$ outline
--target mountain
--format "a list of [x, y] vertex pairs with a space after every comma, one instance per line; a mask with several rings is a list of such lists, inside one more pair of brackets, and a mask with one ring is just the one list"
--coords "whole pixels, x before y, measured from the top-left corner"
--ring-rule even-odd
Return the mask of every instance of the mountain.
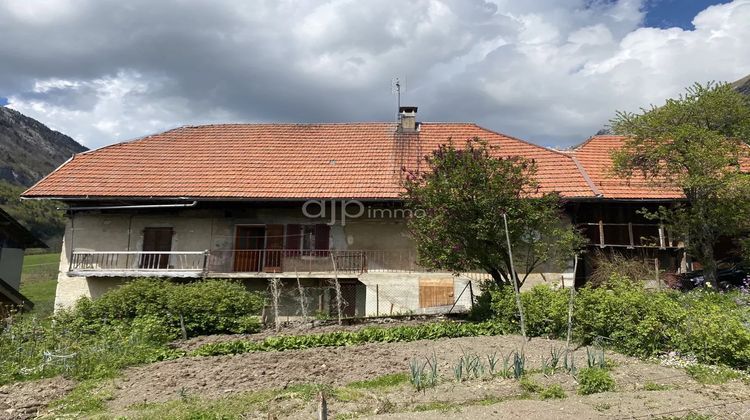
[[748, 75], [741, 79], [736, 81], [730, 85], [735, 88], [734, 89], [740, 93], [745, 95], [750, 96], [750, 75]]
[[43, 124], [12, 109], [0, 105], [0, 179], [12, 184], [26, 187], [30, 186], [52, 171], [76, 153], [81, 152], [88, 149], [62, 133], [50, 129]]
[[57, 209], [63, 204], [47, 200], [20, 200], [19, 195], [28, 187], [55, 169], [74, 154], [87, 149], [68, 136], [50, 129], [43, 124], [12, 109], [0, 105], [0, 206], [26, 227], [36, 236], [46, 242], [52, 250], [59, 250], [64, 230], [64, 212]]

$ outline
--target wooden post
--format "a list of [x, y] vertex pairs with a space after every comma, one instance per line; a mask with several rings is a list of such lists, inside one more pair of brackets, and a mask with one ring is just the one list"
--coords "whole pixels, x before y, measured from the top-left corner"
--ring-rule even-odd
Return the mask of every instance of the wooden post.
[[630, 248], [634, 248], [634, 242], [633, 225], [630, 221], [628, 224], [629, 236], [629, 238]]
[[599, 224], [600, 248], [604, 248], [605, 247], [604, 232], [604, 225], [602, 220], [600, 219], [598, 223]]
[[659, 230], [659, 244], [661, 249], [665, 249], [666, 248], [665, 241], [664, 227], [663, 225], [659, 225], [658, 232]]
[[328, 418], [328, 412], [327, 403], [324, 392], [320, 390], [318, 397], [319, 402], [318, 413], [318, 419], [321, 420], [327, 420]]
[[658, 258], [654, 258], [655, 272], [655, 276], [657, 284], [657, 287], [660, 291], [662, 288], [660, 277], [659, 259]]

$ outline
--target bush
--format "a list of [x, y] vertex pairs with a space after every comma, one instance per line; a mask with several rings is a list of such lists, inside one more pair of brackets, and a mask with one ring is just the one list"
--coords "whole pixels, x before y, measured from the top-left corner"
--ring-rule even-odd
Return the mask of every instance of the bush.
[[579, 384], [578, 389], [578, 393], [582, 395], [589, 395], [591, 394], [615, 390], [615, 383], [608, 370], [598, 368], [583, 368], [578, 371], [577, 379]]
[[[552, 338], [565, 336], [567, 331], [568, 295], [567, 291], [554, 290], [544, 285], [538, 285], [520, 295], [524, 308], [527, 334], [531, 336], [543, 336]], [[512, 288], [508, 287], [500, 289], [493, 283], [483, 294], [491, 298], [489, 302], [479, 303], [474, 314], [475, 319], [481, 313], [490, 314], [493, 319], [509, 331], [520, 331], [520, 322]], [[489, 309], [482, 308], [489, 303]]]
[[562, 399], [566, 398], [566, 394], [563, 388], [559, 384], [555, 384], [546, 388], [539, 392], [540, 398], [544, 400], [555, 399]]
[[89, 328], [115, 320], [133, 320], [146, 316], [158, 318], [176, 334], [181, 330], [181, 315], [188, 336], [223, 333], [242, 333], [257, 332], [260, 328], [260, 324], [256, 317], [262, 308], [263, 299], [260, 294], [250, 292], [239, 283], [222, 280], [208, 280], [182, 284], [156, 279], [137, 279], [107, 293], [97, 300], [81, 299], [76, 305], [72, 322], [82, 328]]
[[[603, 287], [584, 287], [576, 294], [573, 315], [574, 338], [585, 345], [599, 343], [633, 356], [647, 357], [673, 351], [686, 355], [694, 355], [700, 362], [741, 367], [750, 366], [750, 313], [744, 297], [736, 292], [726, 293], [698, 290], [685, 293], [671, 290], [659, 291], [647, 291], [641, 285], [621, 276], [613, 276]], [[567, 334], [568, 290], [554, 290], [542, 285], [522, 293], [522, 299], [525, 309], [528, 335], [533, 336], [563, 337]], [[512, 289], [490, 288], [482, 298], [475, 314], [490, 318], [510, 331], [519, 332], [518, 317]]]

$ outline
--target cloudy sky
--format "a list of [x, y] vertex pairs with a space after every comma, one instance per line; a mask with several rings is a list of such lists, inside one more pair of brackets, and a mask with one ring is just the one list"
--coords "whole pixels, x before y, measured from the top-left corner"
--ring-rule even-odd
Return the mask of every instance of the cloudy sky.
[[699, 0], [356, 0], [302, 1], [276, 0], [238, 1], [222, 0], [3, 0], [0, 4], [0, 104], [6, 104], [78, 140], [91, 148], [187, 124], [218, 122], [311, 122], [392, 121], [397, 104], [390, 85], [396, 76], [407, 86], [402, 103], [419, 106], [420, 121], [473, 121], [492, 129], [549, 146], [566, 146], [580, 142], [606, 124], [616, 110], [633, 110], [675, 95], [694, 81], [733, 81], [750, 73], [750, 0], [721, 1]]

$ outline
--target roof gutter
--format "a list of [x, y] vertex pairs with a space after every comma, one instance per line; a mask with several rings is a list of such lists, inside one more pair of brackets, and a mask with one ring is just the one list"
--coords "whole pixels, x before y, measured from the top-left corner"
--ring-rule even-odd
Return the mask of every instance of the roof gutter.
[[141, 209], [164, 208], [188, 208], [195, 207], [198, 203], [198, 201], [193, 201], [190, 203], [181, 203], [163, 204], [141, 205], [131, 205], [109, 206], [96, 206], [80, 207], [58, 208], [60, 210], [78, 211], [91, 210], [107, 210], [130, 209]]

